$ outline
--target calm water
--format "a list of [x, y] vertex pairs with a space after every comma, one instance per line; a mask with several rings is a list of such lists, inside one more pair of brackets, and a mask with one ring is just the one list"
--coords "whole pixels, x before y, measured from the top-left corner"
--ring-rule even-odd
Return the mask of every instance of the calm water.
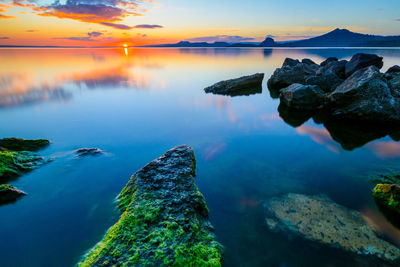
[[[106, 231], [118, 218], [113, 201], [133, 173], [145, 164], [176, 145], [187, 144], [194, 148], [197, 156], [197, 183], [210, 209], [210, 216], [219, 240], [226, 248], [224, 266], [350, 266], [368, 264], [362, 260], [337, 250], [319, 246], [303, 240], [269, 232], [266, 226], [262, 204], [268, 198], [290, 192], [309, 194], [326, 194], [336, 202], [358, 211], [377, 225], [382, 234], [400, 247], [400, 232], [388, 222], [375, 205], [370, 193], [374, 185], [370, 176], [387, 169], [400, 167], [400, 144], [382, 134], [355, 145], [353, 140], [362, 140], [368, 133], [356, 131], [349, 135], [340, 135], [344, 127], [328, 127], [342, 143], [350, 143], [351, 150], [345, 150], [331, 135], [325, 127], [310, 120], [302, 125], [296, 121], [296, 128], [288, 124], [278, 115], [279, 101], [271, 98], [266, 86], [266, 81], [276, 67], [280, 67], [285, 57], [302, 58], [307, 57], [319, 62], [330, 56], [348, 59], [353, 54], [361, 51], [378, 54], [384, 57], [385, 69], [400, 62], [400, 50], [308, 49], [127, 49], [0, 49], [0, 137], [49, 138], [53, 144], [40, 154], [54, 158], [53, 162], [10, 183], [27, 192], [28, 196], [13, 204], [0, 207], [0, 266], [71, 266], [89, 249], [100, 240]], [[221, 80], [256, 73], [265, 72], [264, 88], [261, 94], [237, 97], [206, 95], [202, 89]], [[106, 151], [108, 155], [75, 159], [72, 151], [82, 147], [97, 147]], [[284, 119], [291, 122], [290, 116]]]

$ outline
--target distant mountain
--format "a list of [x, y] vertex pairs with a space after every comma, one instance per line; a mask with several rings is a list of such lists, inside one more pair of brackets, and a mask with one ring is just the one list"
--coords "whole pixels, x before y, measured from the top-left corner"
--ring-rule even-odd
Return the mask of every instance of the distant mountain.
[[212, 43], [200, 42], [193, 42], [183, 41], [173, 44], [150, 45], [144, 47], [272, 47], [345, 47], [400, 47], [400, 36], [385, 36], [371, 35], [352, 32], [346, 29], [336, 29], [323, 35], [304, 40], [294, 41], [290, 41], [283, 43], [276, 42], [273, 38], [267, 37], [262, 43], [238, 43], [216, 42]]
[[385, 36], [371, 35], [352, 32], [346, 29], [336, 29], [323, 35], [309, 39], [291, 42], [279, 45], [277, 46], [284, 47], [392, 47], [399, 46], [400, 40], [400, 36]]

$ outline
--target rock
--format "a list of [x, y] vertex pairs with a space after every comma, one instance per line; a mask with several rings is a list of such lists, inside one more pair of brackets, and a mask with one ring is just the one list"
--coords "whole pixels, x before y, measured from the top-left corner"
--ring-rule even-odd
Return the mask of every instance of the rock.
[[344, 81], [331, 70], [327, 70], [323, 75], [317, 76], [312, 76], [306, 79], [305, 83], [308, 85], [316, 85], [320, 87], [324, 92], [331, 92], [339, 85]]
[[290, 193], [282, 197], [272, 198], [265, 203], [265, 208], [267, 213], [266, 222], [270, 230], [277, 231], [282, 231], [288, 233], [294, 233], [306, 239], [337, 248], [338, 247], [344, 250], [360, 255], [368, 255], [373, 256], [385, 261], [391, 262], [398, 261], [400, 254], [400, 249], [377, 236], [364, 220], [359, 212], [347, 208], [337, 204], [325, 196], [310, 196]]
[[388, 73], [399, 73], [400, 71], [400, 66], [396, 65], [395, 65], [391, 67], [385, 72]]
[[2, 138], [4, 139], [0, 139], [0, 147], [1, 147], [6, 150], [19, 151], [37, 151], [46, 147], [50, 144], [50, 141], [46, 139], [29, 140], [18, 138]]
[[325, 94], [323, 90], [319, 86], [313, 85], [292, 84], [287, 88], [282, 91], [280, 97], [281, 101], [289, 107], [296, 109], [305, 110], [313, 110], [321, 108], [324, 106], [324, 102]]
[[345, 71], [346, 77], [350, 76], [355, 72], [359, 70], [370, 66], [374, 66], [380, 69], [383, 67], [383, 63], [382, 59], [384, 58], [378, 56], [374, 54], [368, 54], [358, 53], [353, 56], [350, 61], [346, 64]]
[[338, 62], [338, 58], [334, 57], [330, 57], [325, 60], [326, 61], [321, 62], [320, 66], [324, 67], [326, 65], [329, 63], [334, 62]]
[[206, 93], [220, 94], [225, 95], [230, 95], [234, 96], [239, 95], [245, 95], [253, 92], [258, 93], [262, 92], [262, 83], [264, 76], [261, 72], [253, 75], [241, 77], [240, 78], [223, 81], [217, 83], [211, 86], [204, 89]]
[[25, 173], [30, 171], [46, 163], [45, 159], [31, 152], [25, 151], [0, 151], [0, 180], [11, 179], [20, 176]]
[[400, 213], [400, 186], [397, 184], [377, 184], [375, 188], [373, 190], [373, 195], [376, 200], [381, 204], [399, 213]]
[[316, 65], [305, 64], [293, 59], [287, 58], [281, 68], [276, 69], [274, 73], [268, 81], [268, 86], [269, 90], [273, 90], [276, 91], [289, 86], [295, 83], [304, 84], [307, 78], [311, 76], [315, 76], [316, 72], [319, 67], [315, 64]]
[[80, 148], [75, 151], [78, 157], [91, 156], [96, 156], [101, 154], [105, 154], [103, 153], [105, 152], [98, 148]]
[[304, 59], [302, 59], [301, 63], [311, 65], [317, 65], [315, 62], [310, 59], [306, 58]]
[[1, 184], [0, 187], [0, 205], [7, 204], [15, 201], [19, 198], [26, 195], [26, 193], [17, 189], [14, 187], [10, 185], [6, 184]]
[[400, 99], [392, 97], [391, 91], [383, 74], [374, 66], [369, 67], [357, 71], [336, 88], [335, 91], [330, 94], [328, 98], [332, 107], [332, 116], [337, 117], [342, 117], [348, 119], [366, 120], [370, 121], [391, 122], [400, 120]]
[[388, 83], [389, 87], [391, 90], [392, 95], [395, 97], [400, 97], [400, 72], [398, 73], [393, 73], [390, 75], [390, 79], [388, 79]]
[[221, 266], [221, 246], [215, 239], [208, 217], [208, 210], [203, 197], [194, 182], [195, 168], [195, 158], [193, 150], [187, 146], [180, 146], [170, 150], [135, 173], [117, 198], [117, 202], [122, 215], [117, 223], [109, 229], [103, 240], [86, 254], [78, 266], [106, 266], [110, 265], [121, 266]]

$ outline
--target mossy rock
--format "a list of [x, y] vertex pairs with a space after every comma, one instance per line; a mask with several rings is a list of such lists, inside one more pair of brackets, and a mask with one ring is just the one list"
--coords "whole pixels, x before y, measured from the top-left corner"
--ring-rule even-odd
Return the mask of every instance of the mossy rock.
[[0, 187], [0, 205], [1, 205], [16, 201], [19, 198], [25, 195], [26, 195], [26, 193], [17, 189], [14, 187], [10, 185], [6, 184], [1, 184]]
[[208, 210], [203, 197], [194, 182], [195, 158], [193, 150], [187, 146], [179, 146], [167, 152], [159, 158], [151, 162], [133, 175], [126, 186], [117, 198], [117, 202], [122, 215], [117, 223], [109, 229], [103, 240], [99, 243], [86, 254], [78, 266], [221, 266], [221, 258], [222, 246], [217, 242], [208, 218]]
[[9, 179], [17, 177], [36, 168], [45, 162], [44, 158], [37, 155], [31, 152], [27, 151], [0, 151], [0, 181]]
[[46, 139], [26, 140], [27, 139], [15, 138], [2, 138], [4, 139], [0, 139], [0, 148], [1, 146], [4, 150], [21, 151], [37, 151], [46, 147], [50, 144], [50, 141]]
[[374, 197], [380, 204], [385, 206], [399, 213], [400, 213], [400, 186], [397, 184], [377, 184], [375, 188], [373, 190], [373, 195]]

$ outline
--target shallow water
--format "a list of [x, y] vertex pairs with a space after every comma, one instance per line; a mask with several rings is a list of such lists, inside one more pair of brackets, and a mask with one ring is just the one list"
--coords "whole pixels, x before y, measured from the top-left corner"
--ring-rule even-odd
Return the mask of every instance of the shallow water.
[[[113, 201], [133, 173], [145, 164], [176, 145], [187, 144], [194, 148], [197, 158], [197, 183], [210, 209], [210, 217], [219, 240], [226, 248], [224, 266], [348, 266], [373, 264], [365, 259], [294, 237], [270, 232], [266, 226], [262, 203], [269, 198], [291, 192], [305, 194], [325, 194], [339, 204], [360, 211], [367, 220], [374, 223], [383, 236], [400, 247], [400, 232], [388, 222], [376, 206], [371, 196], [372, 175], [391, 169], [399, 170], [400, 144], [384, 134], [366, 138], [364, 142], [354, 142], [371, 135], [359, 130], [340, 135], [348, 129], [340, 125], [328, 127], [331, 133], [322, 125], [310, 120], [296, 128], [286, 123], [277, 112], [279, 101], [271, 98], [265, 83], [276, 67], [280, 67], [285, 58], [311, 58], [318, 63], [331, 56], [347, 59], [357, 52], [376, 53], [384, 57], [385, 65], [382, 70], [400, 62], [400, 49], [198, 49], [54, 49], [0, 49], [0, 137], [47, 138], [52, 141], [51, 146], [40, 153], [54, 159], [51, 163], [10, 183], [27, 192], [28, 196], [13, 204], [0, 207], [0, 250], [1, 266], [72, 266], [89, 249], [100, 240], [106, 231], [118, 218]], [[205, 94], [203, 88], [221, 80], [252, 74], [260, 71], [266, 74], [261, 94], [234, 97]], [[97, 147], [107, 152], [107, 155], [76, 159], [72, 151], [82, 147]], [[346, 150], [330, 136], [344, 143]], [[284, 120], [292, 121], [291, 115]]]

